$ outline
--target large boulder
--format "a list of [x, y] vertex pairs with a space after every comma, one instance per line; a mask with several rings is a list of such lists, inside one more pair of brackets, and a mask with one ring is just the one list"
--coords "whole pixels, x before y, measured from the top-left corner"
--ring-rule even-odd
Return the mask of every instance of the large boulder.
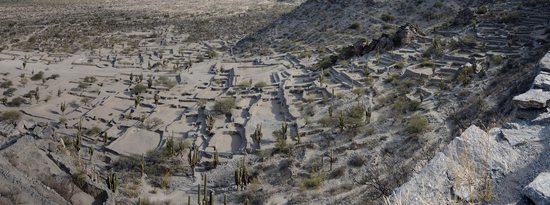
[[534, 204], [539, 205], [550, 205], [550, 172], [546, 172], [539, 174], [530, 184], [523, 189], [523, 194], [531, 200]]
[[546, 53], [545, 55], [540, 61], [539, 67], [540, 67], [542, 71], [549, 72], [550, 72], [550, 52]]
[[550, 91], [545, 91], [541, 89], [532, 89], [524, 93], [514, 97], [513, 100], [513, 104], [520, 108], [525, 109], [542, 109], [548, 106], [548, 104], [550, 100]]
[[515, 123], [506, 124], [506, 128], [500, 130], [502, 137], [508, 141], [510, 145], [515, 146], [523, 144], [530, 142], [537, 142], [546, 140], [550, 138], [550, 126], [530, 125], [522, 125]]

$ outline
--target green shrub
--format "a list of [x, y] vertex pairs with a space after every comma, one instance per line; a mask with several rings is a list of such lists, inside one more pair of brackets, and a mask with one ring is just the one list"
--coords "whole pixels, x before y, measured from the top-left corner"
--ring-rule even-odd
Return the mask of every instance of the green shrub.
[[21, 120], [22, 117], [20, 112], [15, 110], [11, 110], [13, 111], [7, 111], [2, 113], [0, 117], [1, 121], [4, 121], [11, 124], [14, 124], [20, 120]]
[[231, 110], [235, 108], [236, 104], [235, 99], [233, 98], [224, 98], [226, 99], [221, 99], [216, 101], [213, 107], [213, 111], [223, 114], [231, 114]]
[[256, 88], [263, 88], [267, 86], [267, 83], [266, 83], [262, 81], [255, 83], [254, 86]]
[[305, 179], [303, 182], [303, 187], [309, 189], [315, 189], [320, 187], [326, 179], [326, 178], [325, 174], [317, 172], [315, 172], [310, 174], [309, 178]]
[[415, 135], [423, 133], [427, 131], [430, 127], [428, 120], [424, 117], [423, 116], [415, 115], [416, 116], [412, 116], [409, 120], [406, 127], [406, 131], [410, 134]]
[[39, 73], [34, 74], [31, 78], [31, 80], [35, 81], [42, 80], [44, 75], [44, 72], [42, 71], [37, 72]]
[[138, 94], [143, 93], [147, 90], [147, 86], [144, 85], [140, 83], [139, 83], [135, 86], [134, 87], [134, 92]]
[[10, 88], [13, 84], [11, 80], [7, 80], [5, 81], [0, 84], [0, 88]]
[[381, 15], [381, 19], [386, 22], [390, 22], [395, 20], [396, 18], [396, 17], [390, 14], [386, 13]]
[[17, 89], [15, 88], [9, 88], [3, 92], [3, 95], [7, 97], [12, 97], [14, 93]]
[[497, 65], [501, 65], [504, 61], [504, 57], [500, 55], [494, 55], [492, 58], [493, 63], [495, 63]]
[[11, 102], [8, 103], [8, 105], [18, 107], [27, 102], [26, 101], [25, 99], [20, 97], [15, 97], [17, 98], [13, 98], [11, 101]]
[[358, 30], [360, 28], [360, 24], [357, 22], [352, 23], [349, 27], [349, 29]]

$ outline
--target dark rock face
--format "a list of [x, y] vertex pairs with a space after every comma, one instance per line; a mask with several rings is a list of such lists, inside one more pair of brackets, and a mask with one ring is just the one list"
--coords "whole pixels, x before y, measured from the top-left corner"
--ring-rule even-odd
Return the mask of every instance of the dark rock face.
[[407, 45], [415, 41], [417, 37], [423, 34], [417, 26], [410, 24], [405, 24], [398, 29], [393, 35], [386, 34], [382, 34], [380, 38], [374, 40], [368, 45], [367, 50], [369, 52], [373, 51], [378, 53], [394, 49], [403, 46]]
[[467, 25], [471, 23], [474, 17], [474, 13], [468, 8], [464, 8], [463, 10], [459, 11], [455, 18], [453, 23], [456, 25]]

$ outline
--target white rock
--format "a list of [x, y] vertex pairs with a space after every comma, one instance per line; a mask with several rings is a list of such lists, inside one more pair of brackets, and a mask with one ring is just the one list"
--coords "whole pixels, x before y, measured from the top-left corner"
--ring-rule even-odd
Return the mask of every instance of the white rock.
[[550, 91], [550, 73], [542, 72], [538, 75], [537, 75], [534, 81], [534, 86], [537, 88], [539, 88], [545, 91]]
[[523, 189], [523, 194], [533, 201], [536, 205], [549, 205], [550, 203], [550, 172], [546, 172], [539, 174], [530, 184]]
[[520, 108], [525, 109], [541, 109], [547, 107], [548, 104], [550, 100], [550, 91], [544, 91], [540, 89], [532, 89], [524, 93], [514, 97], [513, 99], [513, 103]]

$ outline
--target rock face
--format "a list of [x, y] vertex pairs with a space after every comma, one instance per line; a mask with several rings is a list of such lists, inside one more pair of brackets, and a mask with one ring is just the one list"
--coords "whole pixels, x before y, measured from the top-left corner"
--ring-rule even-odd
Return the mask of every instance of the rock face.
[[367, 48], [367, 52], [376, 52], [380, 53], [381, 52], [390, 50], [412, 43], [419, 35], [423, 35], [419, 28], [417, 26], [410, 24], [405, 24], [398, 29], [393, 35], [386, 34], [382, 34], [380, 38], [374, 40], [369, 44]]
[[453, 140], [448, 146], [446, 150], [437, 154], [421, 171], [413, 176], [411, 180], [397, 189], [394, 196], [398, 196], [402, 200], [411, 204], [423, 204], [423, 201], [432, 201], [437, 204], [448, 204], [456, 197], [466, 201], [475, 201], [481, 198], [487, 183], [491, 183], [496, 178], [510, 172], [508, 165], [508, 161], [518, 159], [517, 152], [505, 144], [497, 142], [495, 138], [487, 134], [486, 132], [475, 126], [471, 126], [458, 137]]
[[515, 146], [523, 144], [527, 142], [537, 142], [545, 140], [550, 139], [550, 127], [546, 126], [534, 125], [521, 125], [514, 123], [509, 123], [506, 128], [501, 129], [501, 133], [504, 139], [505, 139], [511, 144], [509, 145]]
[[547, 107], [550, 100], [550, 91], [545, 91], [541, 89], [532, 89], [522, 94], [514, 97], [513, 100], [514, 105], [515, 105], [520, 108], [525, 109], [541, 109]]
[[549, 205], [550, 203], [550, 172], [546, 172], [539, 174], [530, 184], [523, 189], [523, 192], [525, 196], [526, 196], [533, 202], [537, 205]]

